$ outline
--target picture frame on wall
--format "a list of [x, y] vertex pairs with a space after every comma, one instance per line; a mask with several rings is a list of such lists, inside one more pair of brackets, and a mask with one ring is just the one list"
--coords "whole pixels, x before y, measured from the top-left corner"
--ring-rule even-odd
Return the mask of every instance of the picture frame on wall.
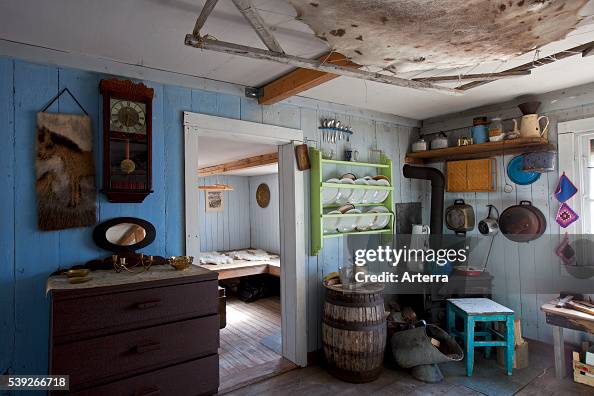
[[222, 212], [224, 209], [224, 191], [220, 191], [207, 190], [205, 193], [206, 212]]

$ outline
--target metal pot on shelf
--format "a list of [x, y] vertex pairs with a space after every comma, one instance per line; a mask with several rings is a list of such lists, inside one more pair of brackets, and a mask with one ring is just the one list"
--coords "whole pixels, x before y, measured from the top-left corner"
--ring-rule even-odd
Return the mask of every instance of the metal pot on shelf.
[[446, 135], [444, 132], [440, 132], [438, 136], [432, 140], [430, 145], [431, 149], [431, 150], [438, 149], [447, 148], [448, 146], [448, 140]]
[[412, 143], [412, 152], [418, 152], [427, 151], [428, 148], [427, 143], [423, 138], [420, 138], [420, 139]]

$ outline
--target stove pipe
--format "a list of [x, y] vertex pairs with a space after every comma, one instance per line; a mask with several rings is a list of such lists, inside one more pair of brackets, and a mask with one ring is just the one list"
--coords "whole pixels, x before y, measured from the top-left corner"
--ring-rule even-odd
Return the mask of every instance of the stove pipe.
[[444, 201], [444, 196], [445, 182], [443, 173], [435, 168], [414, 166], [406, 164], [403, 168], [403, 175], [407, 178], [427, 180], [431, 181], [431, 199], [430, 222], [430, 233], [434, 235], [441, 235], [443, 231]]

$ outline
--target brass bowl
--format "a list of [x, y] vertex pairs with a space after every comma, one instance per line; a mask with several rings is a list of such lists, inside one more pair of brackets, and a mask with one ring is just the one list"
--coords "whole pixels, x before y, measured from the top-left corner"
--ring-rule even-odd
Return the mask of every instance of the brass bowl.
[[68, 278], [74, 278], [85, 277], [89, 275], [90, 273], [90, 269], [82, 268], [80, 269], [71, 269], [66, 271], [65, 274]]
[[89, 276], [78, 276], [76, 277], [69, 277], [68, 279], [69, 283], [74, 284], [78, 284], [87, 282], [93, 279]]
[[177, 270], [184, 270], [188, 268], [189, 268], [193, 261], [193, 257], [191, 256], [171, 256], [167, 261], [169, 265], [170, 265]]

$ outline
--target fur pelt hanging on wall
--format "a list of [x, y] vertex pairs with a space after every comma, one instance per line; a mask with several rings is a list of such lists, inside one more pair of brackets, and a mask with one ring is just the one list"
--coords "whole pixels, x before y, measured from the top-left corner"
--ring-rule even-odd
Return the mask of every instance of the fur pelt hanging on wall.
[[96, 223], [96, 199], [95, 170], [92, 149], [92, 135], [91, 120], [89, 116], [39, 112], [37, 116], [36, 147], [36, 186], [38, 209], [38, 225], [41, 230], [58, 230], [92, 225]]

